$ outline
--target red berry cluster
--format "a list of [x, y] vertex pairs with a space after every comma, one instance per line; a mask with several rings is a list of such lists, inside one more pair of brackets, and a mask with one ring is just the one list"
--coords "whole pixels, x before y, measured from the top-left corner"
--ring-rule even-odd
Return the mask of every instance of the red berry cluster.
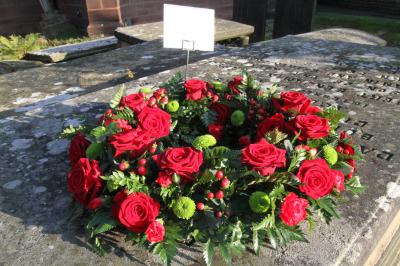
[[[345, 131], [342, 131], [340, 135], [340, 140], [337, 147], [336, 146], [336, 151], [340, 154], [342, 154], [346, 156], [353, 156], [355, 153], [353, 146], [353, 140], [351, 135], [347, 135]], [[347, 159], [346, 161], [349, 165], [353, 167], [353, 169], [347, 176], [350, 180], [353, 176], [354, 172], [357, 168], [353, 159]]]
[[[160, 88], [154, 92], [152, 97], [150, 97], [148, 101], [148, 105], [153, 107], [156, 108], [158, 107], [158, 104], [162, 105], [162, 106], [167, 104], [168, 102], [168, 98], [166, 95], [166, 89], [164, 88]], [[145, 94], [144, 95], [145, 97]]]
[[252, 121], [255, 117], [258, 121], [263, 121], [266, 116], [266, 109], [254, 99], [253, 98], [249, 100], [250, 108], [248, 112], [247, 118]]

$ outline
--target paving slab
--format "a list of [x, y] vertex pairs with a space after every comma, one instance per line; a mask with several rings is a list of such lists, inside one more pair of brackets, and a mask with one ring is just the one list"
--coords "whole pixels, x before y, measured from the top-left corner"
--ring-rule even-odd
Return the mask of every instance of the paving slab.
[[[160, 39], [163, 37], [163, 21], [150, 23], [141, 24], [125, 27], [118, 27], [114, 33], [117, 38], [122, 41], [132, 44]], [[215, 35], [214, 37], [215, 41], [220, 41], [229, 39], [233, 38], [242, 37], [248, 36], [254, 32], [254, 26], [223, 19], [217, 18], [215, 20]]]
[[102, 38], [94, 40], [82, 42], [74, 44], [69, 44], [48, 48], [37, 51], [30, 52], [25, 55], [25, 58], [29, 60], [35, 60], [47, 63], [59, 62], [72, 59], [86, 56], [111, 50], [117, 48], [118, 40], [114, 36], [110, 37]]
[[[304, 91], [321, 106], [337, 105], [349, 114], [349, 118], [342, 123], [342, 128], [351, 130], [356, 141], [361, 144], [365, 159], [359, 166], [359, 174], [368, 188], [358, 199], [348, 195], [348, 201], [340, 205], [341, 219], [333, 221], [330, 226], [320, 223], [315, 231], [308, 236], [310, 243], [294, 243], [275, 251], [268, 248], [262, 248], [260, 258], [249, 253], [234, 259], [234, 265], [360, 265], [366, 262], [373, 262], [380, 254], [373, 258], [369, 256], [379, 249], [380, 243], [390, 241], [390, 237], [381, 239], [400, 210], [400, 141], [398, 131], [400, 127], [400, 49], [333, 41], [309, 39], [299, 35], [256, 44], [251, 47], [225, 51], [209, 58], [191, 64], [189, 70], [191, 75], [206, 79], [229, 78], [245, 68], [266, 86], [276, 82], [284, 88]], [[90, 251], [85, 244], [80, 219], [72, 219], [71, 199], [67, 191], [65, 174], [68, 169], [66, 153], [68, 142], [57, 139], [57, 133], [63, 126], [82, 123], [85, 119], [94, 122], [117, 90], [118, 85], [98, 90], [87, 90], [81, 94], [70, 94], [65, 98], [64, 90], [46, 90], [41, 97], [59, 97], [53, 101], [32, 100], [15, 106], [12, 102], [21, 95], [25, 95], [23, 91], [14, 91], [7, 108], [0, 113], [0, 223], [0, 265], [161, 265], [159, 260], [142, 249], [123, 243], [111, 244], [109, 256], [100, 257]], [[127, 83], [130, 92], [136, 91], [139, 87], [164, 80], [185, 68], [177, 67]], [[196, 247], [181, 248], [174, 265], [204, 265], [201, 254]], [[10, 91], [0, 86], [1, 99]], [[169, 60], [168, 56], [157, 59], [158, 65]], [[222, 265], [221, 259], [216, 257], [216, 265]], [[121, 239], [117, 234], [110, 239]], [[33, 70], [26, 70], [31, 74], [37, 73]]]

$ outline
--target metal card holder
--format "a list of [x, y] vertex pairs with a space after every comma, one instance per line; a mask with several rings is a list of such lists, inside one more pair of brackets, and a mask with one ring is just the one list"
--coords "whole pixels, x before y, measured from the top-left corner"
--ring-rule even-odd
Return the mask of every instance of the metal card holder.
[[189, 66], [190, 51], [194, 51], [195, 49], [195, 41], [187, 40], [182, 40], [182, 50], [186, 50], [187, 52], [186, 64], [185, 71], [185, 81], [187, 80], [188, 64]]

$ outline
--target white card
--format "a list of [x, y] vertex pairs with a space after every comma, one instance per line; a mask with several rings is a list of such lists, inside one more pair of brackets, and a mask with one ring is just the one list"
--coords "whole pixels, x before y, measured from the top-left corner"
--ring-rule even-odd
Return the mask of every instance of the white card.
[[164, 4], [164, 19], [163, 26], [164, 24], [163, 44], [164, 48], [174, 48], [207, 51], [214, 51], [214, 31], [215, 11], [212, 9], [199, 8], [184, 6]]

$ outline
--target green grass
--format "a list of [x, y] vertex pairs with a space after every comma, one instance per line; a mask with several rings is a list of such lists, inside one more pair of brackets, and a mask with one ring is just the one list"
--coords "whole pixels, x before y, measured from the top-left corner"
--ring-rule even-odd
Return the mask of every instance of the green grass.
[[313, 29], [316, 30], [325, 28], [336, 27], [352, 28], [355, 29], [362, 30], [382, 38], [386, 40], [389, 46], [400, 46], [400, 18], [396, 19], [370, 16], [348, 15], [345, 15], [337, 13], [329, 12], [317, 12], [314, 18], [314, 22]]

